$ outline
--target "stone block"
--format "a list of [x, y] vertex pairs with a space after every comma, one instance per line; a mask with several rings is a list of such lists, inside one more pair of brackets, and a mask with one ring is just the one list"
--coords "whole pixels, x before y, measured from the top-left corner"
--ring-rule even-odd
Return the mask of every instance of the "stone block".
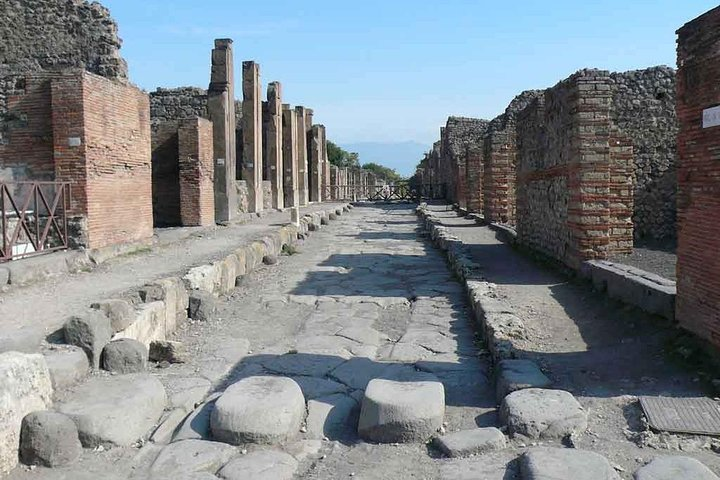
[[499, 403], [509, 394], [515, 391], [528, 388], [548, 388], [552, 384], [551, 380], [544, 375], [536, 363], [529, 360], [513, 359], [508, 359], [500, 361], [497, 368], [496, 381], [496, 398]]
[[562, 438], [569, 435], [584, 432], [587, 428], [587, 414], [573, 396], [568, 392], [560, 390], [551, 390], [531, 388], [515, 391], [504, 398], [500, 411], [500, 417], [507, 426], [510, 434], [519, 434], [532, 438]]
[[102, 365], [104, 369], [110, 372], [120, 374], [137, 373], [145, 371], [147, 366], [148, 354], [148, 350], [146, 346], [137, 340], [126, 338], [122, 338], [111, 342], [105, 346], [102, 355]]
[[243, 455], [237, 457], [224, 466], [218, 473], [219, 477], [226, 480], [292, 480], [298, 467], [298, 461], [290, 455], [279, 450], [259, 450]]
[[161, 301], [138, 305], [136, 312], [136, 319], [129, 327], [115, 335], [112, 339], [129, 338], [134, 339], [139, 341], [149, 348], [150, 343], [155, 340], [166, 340], [166, 308], [165, 303]]
[[27, 465], [38, 465], [46, 467], [57, 467], [71, 464], [79, 458], [82, 452], [82, 446], [79, 440], [77, 427], [69, 417], [59, 413], [48, 411], [37, 411], [29, 414], [22, 420], [19, 455], [22, 462]]
[[177, 277], [168, 277], [151, 283], [143, 287], [140, 291], [141, 299], [146, 303], [161, 301], [165, 303], [166, 313], [166, 334], [172, 333], [176, 330], [178, 323], [186, 321], [189, 298], [188, 294], [182, 280]]
[[190, 293], [188, 315], [191, 319], [199, 321], [206, 321], [215, 317], [218, 306], [218, 301], [216, 297], [207, 292], [197, 290]]
[[607, 460], [602, 456], [593, 452], [572, 449], [552, 448], [537, 448], [531, 450], [523, 455], [520, 460], [521, 478], [525, 480], [544, 480], [548, 479], [559, 480], [620, 480], [619, 476]]
[[0, 355], [0, 475], [6, 474], [17, 465], [22, 419], [28, 414], [34, 411], [44, 410], [52, 404], [52, 387], [50, 375], [44, 357], [39, 354], [24, 354], [16, 352], [5, 352]]
[[71, 346], [67, 345], [43, 352], [49, 371], [54, 390], [61, 390], [74, 385], [87, 376], [90, 366], [88, 358], [84, 351], [79, 347]]
[[67, 320], [63, 329], [65, 341], [69, 344], [81, 347], [88, 357], [90, 363], [94, 369], [98, 369], [100, 365], [101, 353], [105, 346], [110, 342], [112, 334], [112, 328], [110, 319], [101, 312], [97, 310], [91, 310], [80, 316], [74, 316]]
[[434, 439], [434, 444], [445, 454], [450, 457], [465, 457], [490, 451], [504, 449], [506, 446], [506, 439], [503, 433], [499, 429], [492, 427], [487, 428], [480, 428], [450, 433]]
[[648, 464], [640, 468], [634, 475], [635, 480], [675, 480], [679, 479], [696, 480], [718, 480], [719, 477], [713, 473], [710, 469], [697, 460], [690, 457], [682, 456], [665, 456], [655, 458]]
[[220, 270], [217, 264], [213, 264], [211, 265], [204, 265], [191, 268], [183, 278], [183, 280], [188, 290], [197, 290], [212, 293], [216, 292], [216, 286], [220, 284]]
[[135, 319], [135, 311], [133, 306], [128, 300], [122, 299], [111, 299], [91, 304], [91, 308], [99, 310], [107, 316], [110, 320], [113, 333], [116, 333], [123, 330], [132, 324]]
[[174, 341], [162, 340], [155, 340], [150, 343], [149, 352], [149, 360], [156, 362], [183, 363], [188, 362], [190, 355], [183, 343]]

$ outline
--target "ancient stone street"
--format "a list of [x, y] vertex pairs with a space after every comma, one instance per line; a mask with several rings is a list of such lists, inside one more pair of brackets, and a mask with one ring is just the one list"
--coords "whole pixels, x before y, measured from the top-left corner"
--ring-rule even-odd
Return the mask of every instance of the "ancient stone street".
[[[679, 458], [684, 468], [720, 465], [696, 437], [654, 436], [641, 427], [634, 395], [678, 389], [693, 391], [692, 377], [678, 368], [657, 369], [660, 350], [650, 345], [643, 350], [651, 360], [632, 359], [632, 368], [606, 373], [598, 363], [613, 360], [579, 340], [575, 313], [558, 323], [566, 342], [543, 342], [543, 311], [589, 300], [597, 322], [610, 326], [615, 308], [588, 298], [587, 291], [543, 270], [496, 240], [490, 229], [461, 218], [444, 206], [433, 206], [430, 211], [474, 248], [474, 257], [499, 301], [508, 301], [526, 322], [523, 340], [536, 349], [523, 360], [507, 360], [493, 368], [463, 283], [454, 275], [443, 252], [433, 246], [411, 204], [366, 204], [353, 209], [280, 256], [275, 264], [263, 266], [243, 277], [238, 287], [217, 299], [210, 316], [181, 325], [172, 340], [183, 346], [184, 363], [152, 362], [137, 373], [113, 375], [98, 371], [84, 384], [57, 392], [57, 410], [75, 420], [85, 449], [76, 463], [57, 463], [51, 468], [15, 469], [9, 479], [213, 479], [448, 479], [533, 479], [576, 470], [590, 476], [566, 478], [608, 479], [631, 478], [627, 475], [663, 453], [663, 442], [677, 442], [696, 460]], [[29, 453], [42, 456], [53, 440], [50, 435]], [[603, 341], [609, 345], [629, 333], [606, 331]], [[546, 288], [567, 290], [561, 298], [543, 297]], [[501, 280], [506, 268], [514, 272], [516, 283]], [[647, 469], [669, 472], [662, 460]], [[594, 386], [600, 377], [607, 391]], [[565, 450], [568, 440], [579, 450]], [[78, 454], [76, 449], [53, 457]], [[586, 356], [597, 365], [591, 371]], [[637, 317], [638, 329], [647, 320]]]

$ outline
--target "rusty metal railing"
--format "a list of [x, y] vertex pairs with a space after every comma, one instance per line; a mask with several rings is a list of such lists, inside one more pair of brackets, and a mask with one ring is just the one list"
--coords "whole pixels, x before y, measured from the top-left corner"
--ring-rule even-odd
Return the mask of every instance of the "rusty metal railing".
[[70, 199], [70, 184], [66, 182], [0, 182], [0, 225], [2, 236], [2, 246], [0, 250], [0, 262], [47, 253], [68, 248], [68, 220], [67, 215]]

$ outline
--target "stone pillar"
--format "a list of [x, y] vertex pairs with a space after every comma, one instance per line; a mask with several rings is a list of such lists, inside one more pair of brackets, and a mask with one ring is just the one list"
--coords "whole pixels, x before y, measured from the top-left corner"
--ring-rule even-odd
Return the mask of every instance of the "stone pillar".
[[321, 164], [322, 160], [322, 129], [323, 127], [319, 125], [313, 125], [311, 130], [310, 143], [310, 168], [309, 172], [310, 198], [310, 202], [318, 202], [322, 201], [322, 168]]
[[283, 145], [283, 159], [284, 177], [283, 181], [284, 203], [285, 207], [299, 207], [298, 167], [297, 118], [290, 105], [285, 104], [282, 111]]
[[[474, 213], [479, 213], [483, 211], [483, 180], [484, 176], [483, 149], [480, 145], [476, 144], [467, 145], [466, 154], [466, 177], [467, 199], [467, 210]], [[423, 171], [423, 184], [425, 175]]]
[[330, 179], [329, 186], [330, 184], [329, 193], [330, 193], [329, 200], [338, 200], [339, 198], [340, 170], [339, 168], [333, 165], [334, 166], [330, 166]]
[[213, 125], [209, 120], [200, 118], [182, 120], [178, 129], [179, 186], [180, 192], [180, 210], [181, 222], [183, 226], [209, 226], [215, 224], [215, 217], [213, 187], [214, 173], [213, 136]]
[[309, 200], [308, 193], [308, 156], [307, 139], [306, 116], [306, 107], [298, 106], [295, 107], [297, 140], [298, 164], [299, 169], [298, 174], [299, 204], [303, 206], [307, 205]]
[[308, 200], [311, 202], [318, 201], [313, 199], [312, 193], [314, 188], [313, 182], [314, 180], [313, 167], [313, 123], [314, 111], [309, 108], [305, 108], [306, 147], [307, 152], [306, 161], [307, 159], [306, 168], [308, 176], [307, 184], [308, 194]]
[[263, 210], [262, 137], [262, 122], [261, 91], [259, 65], [252, 61], [244, 61], [243, 66], [243, 114], [242, 118], [243, 154], [243, 160], [242, 177], [246, 182], [248, 190], [248, 211], [252, 213], [259, 212]]
[[323, 196], [323, 201], [329, 201], [332, 197], [331, 184], [332, 186], [331, 165], [328, 158], [327, 143], [327, 136], [326, 129], [323, 125], [322, 130], [322, 139], [321, 143], [322, 151], [322, 174]]
[[234, 218], [237, 208], [237, 196], [235, 184], [236, 158], [234, 80], [232, 40], [228, 39], [216, 39], [212, 56], [211, 79], [208, 91], [208, 113], [213, 125], [214, 175], [214, 200], [215, 222], [227, 222]]
[[282, 157], [283, 145], [282, 111], [281, 92], [281, 84], [277, 82], [270, 82], [267, 88], [267, 102], [263, 102], [264, 107], [263, 116], [263, 130], [264, 178], [271, 182], [272, 194], [272, 208], [279, 209], [284, 208], [283, 181], [283, 161]]

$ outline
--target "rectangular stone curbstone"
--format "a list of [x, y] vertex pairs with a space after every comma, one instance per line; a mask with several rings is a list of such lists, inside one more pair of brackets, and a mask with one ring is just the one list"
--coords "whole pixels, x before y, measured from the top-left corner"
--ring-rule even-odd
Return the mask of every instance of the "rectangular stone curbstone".
[[176, 330], [178, 323], [184, 322], [187, 318], [187, 313], [189, 297], [182, 280], [177, 277], [170, 277], [157, 280], [141, 288], [139, 292], [141, 298], [145, 303], [149, 303], [157, 301], [163, 301], [166, 309], [165, 315], [166, 323], [166, 334], [172, 333]]
[[128, 327], [114, 336], [113, 339], [125, 338], [129, 338], [137, 340], [149, 348], [152, 341], [157, 340], [165, 340], [167, 336], [165, 316], [167, 309], [164, 301], [156, 301], [150, 303], [142, 304], [137, 308], [135, 321]]

